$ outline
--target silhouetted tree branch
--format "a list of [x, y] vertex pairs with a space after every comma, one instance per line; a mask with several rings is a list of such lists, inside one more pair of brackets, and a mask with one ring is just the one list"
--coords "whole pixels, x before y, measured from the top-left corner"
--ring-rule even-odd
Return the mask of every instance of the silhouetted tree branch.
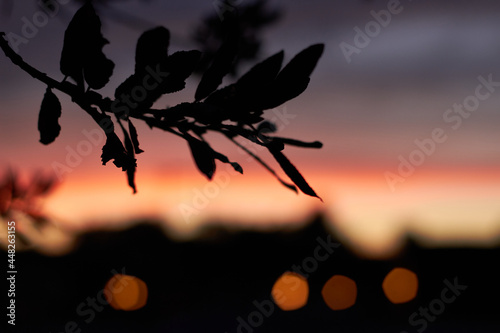
[[[154, 109], [153, 105], [162, 95], [184, 90], [186, 80], [197, 66], [202, 53], [194, 50], [168, 53], [170, 34], [166, 28], [160, 27], [144, 32], [138, 40], [135, 59], [136, 63], [134, 73], [115, 89], [115, 99], [104, 97], [96, 91], [106, 85], [113, 72], [114, 64], [101, 50], [108, 42], [101, 33], [101, 23], [90, 1], [78, 10], [66, 30], [60, 64], [61, 72], [66, 76], [61, 83], [30, 65], [10, 47], [6, 33], [0, 33], [0, 47], [12, 62], [34, 78], [48, 86], [42, 104], [38, 123], [42, 144], [48, 144], [55, 140], [61, 130], [57, 120], [61, 114], [61, 105], [52, 90], [57, 90], [71, 97], [72, 101], [90, 115], [107, 136], [101, 157], [103, 165], [110, 161], [127, 173], [129, 186], [136, 192], [134, 177], [137, 164], [135, 155], [144, 151], [139, 147], [138, 135], [131, 119], [143, 120], [150, 128], [159, 128], [186, 140], [198, 168], [208, 179], [212, 179], [216, 168], [216, 160], [229, 164], [238, 172], [243, 173], [241, 166], [210, 146], [203, 136], [210, 131], [220, 133], [248, 153], [267, 169], [285, 186], [295, 191], [299, 189], [306, 194], [317, 197], [316, 193], [282, 152], [286, 144], [309, 148], [321, 148], [321, 142], [303, 142], [299, 140], [270, 136], [276, 129], [275, 125], [264, 119], [263, 114], [265, 110], [274, 108], [299, 95], [306, 89], [310, 76], [323, 52], [323, 44], [313, 45], [300, 52], [282, 69], [283, 51], [273, 55], [255, 66], [234, 83], [219, 89], [223, 77], [232, 70], [232, 62], [238, 54], [238, 34], [230, 35], [222, 44], [201, 79], [196, 91], [194, 102], [185, 102], [166, 109]], [[295, 185], [283, 181], [271, 167], [237, 141], [235, 137], [241, 137], [268, 150]], [[123, 133], [123, 141], [118, 138], [111, 114]]]

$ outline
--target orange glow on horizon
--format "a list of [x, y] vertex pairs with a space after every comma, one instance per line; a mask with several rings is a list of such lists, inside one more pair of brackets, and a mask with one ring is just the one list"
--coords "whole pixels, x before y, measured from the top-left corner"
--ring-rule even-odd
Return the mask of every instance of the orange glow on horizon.
[[318, 194], [324, 199], [325, 203], [301, 193], [297, 195], [283, 187], [265, 171], [250, 168], [243, 176], [221, 165], [211, 182], [190, 170], [174, 169], [160, 173], [144, 171], [137, 176], [138, 193], [134, 196], [126, 185], [124, 175], [113, 168], [105, 169], [99, 176], [86, 174], [72, 175], [46, 200], [45, 211], [70, 230], [84, 230], [103, 227], [122, 227], [124, 222], [149, 218], [165, 222], [169, 228], [181, 234], [192, 233], [207, 222], [218, 222], [261, 229], [305, 221], [314, 212], [324, 212], [331, 223], [331, 227], [343, 237], [343, 241], [351, 245], [358, 253], [375, 257], [390, 256], [402, 246], [402, 240], [408, 231], [422, 236], [422, 240], [437, 244], [444, 242], [465, 242], [469, 244], [495, 244], [500, 236], [500, 209], [497, 204], [500, 197], [500, 172], [496, 171], [481, 174], [424, 172], [413, 175], [395, 192], [391, 192], [384, 180], [383, 172], [335, 172], [303, 170], [305, 177]]

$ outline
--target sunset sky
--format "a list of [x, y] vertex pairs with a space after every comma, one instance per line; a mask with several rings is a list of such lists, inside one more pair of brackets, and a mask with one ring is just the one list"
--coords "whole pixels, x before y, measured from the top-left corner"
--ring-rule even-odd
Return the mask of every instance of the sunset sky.
[[[92, 226], [115, 225], [132, 218], [147, 216], [161, 218], [178, 231], [191, 231], [204, 222], [219, 220], [262, 228], [302, 221], [314, 211], [324, 211], [346, 240], [359, 246], [368, 253], [381, 253], [397, 246], [400, 236], [407, 232], [418, 234], [422, 240], [438, 245], [456, 242], [473, 245], [492, 244], [500, 238], [500, 39], [500, 3], [493, 1], [402, 1], [396, 6], [397, 1], [269, 1], [269, 6], [283, 9], [283, 18], [265, 31], [261, 59], [284, 49], [286, 62], [296, 53], [313, 43], [325, 43], [325, 51], [311, 78], [311, 83], [303, 94], [274, 110], [265, 111], [269, 119], [276, 119], [280, 135], [309, 141], [318, 140], [325, 144], [320, 150], [289, 147], [284, 151], [324, 201], [291, 192], [282, 186], [263, 168], [221, 137], [212, 134], [213, 146], [241, 164], [245, 174], [241, 176], [221, 163], [211, 184], [197, 171], [185, 141], [135, 121], [144, 154], [139, 155], [136, 180], [138, 192], [135, 196], [127, 186], [124, 174], [111, 164], [101, 167], [100, 156], [104, 138], [98, 135], [93, 137], [92, 148], [64, 177], [64, 181], [45, 203], [45, 210], [62, 224], [78, 231]], [[60, 135], [53, 144], [45, 146], [38, 142], [37, 117], [45, 88], [0, 54], [0, 168], [12, 167], [28, 174], [40, 170], [48, 174], [53, 173], [53, 162], [67, 164], [68, 152], [76, 150], [97, 127], [90, 117], [72, 104], [70, 98], [57, 92], [63, 106]], [[212, 1], [150, 1], [114, 2], [107, 8], [99, 7], [105, 36], [111, 42], [103, 50], [116, 66], [111, 82], [99, 92], [112, 97], [115, 87], [133, 72], [135, 44], [141, 32], [161, 24], [171, 30], [171, 52], [196, 48], [189, 35], [203, 16], [215, 11]], [[63, 78], [59, 71], [59, 60], [65, 28], [78, 6], [71, 1], [26, 43], [19, 46], [19, 53], [27, 62], [58, 80]], [[0, 31], [22, 34], [24, 22], [40, 10], [33, 1], [15, 2], [11, 15], [0, 16]], [[162, 98], [158, 105], [163, 106], [193, 100], [197, 79], [188, 81], [186, 90]], [[347, 59], [341, 45], [355, 46], [356, 31], [364, 30], [368, 25], [379, 29]], [[114, 17], [117, 9], [141, 19], [132, 26], [126, 26]], [[382, 28], [375, 20], [373, 12], [393, 12]], [[402, 159], [420, 161], [410, 170], [400, 166]], [[465, 103], [472, 111], [453, 112], [453, 108]], [[264, 159], [278, 168], [266, 152], [257, 150]]]

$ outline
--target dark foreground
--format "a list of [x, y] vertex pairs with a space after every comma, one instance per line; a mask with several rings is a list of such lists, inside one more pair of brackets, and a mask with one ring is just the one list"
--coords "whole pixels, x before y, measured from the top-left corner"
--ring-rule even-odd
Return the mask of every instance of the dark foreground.
[[[455, 332], [500, 332], [500, 276], [499, 269], [500, 249], [466, 249], [458, 248], [426, 249], [418, 247], [410, 238], [408, 245], [398, 257], [390, 260], [365, 260], [353, 255], [346, 246], [324, 245], [323, 259], [329, 253], [324, 261], [313, 262], [316, 246], [323, 244], [336, 244], [335, 235], [329, 238], [319, 217], [303, 229], [268, 233], [228, 231], [222, 228], [210, 228], [202, 239], [189, 242], [175, 242], [167, 238], [155, 227], [144, 225], [120, 232], [95, 232], [83, 236], [77, 249], [69, 255], [61, 257], [46, 257], [33, 252], [18, 252], [16, 258], [18, 269], [16, 284], [16, 321], [15, 332], [105, 332], [109, 333], [140, 332], [240, 332], [244, 333], [259, 332], [409, 332]], [[116, 311], [108, 305], [92, 304], [92, 299], [97, 299], [105, 284], [117, 272], [137, 276], [147, 283], [149, 294], [147, 306], [134, 312]], [[310, 291], [308, 304], [299, 310], [287, 312], [269, 304], [271, 287], [279, 276], [294, 266], [307, 274]], [[394, 267], [403, 267], [413, 270], [419, 276], [419, 290], [416, 298], [405, 304], [392, 304], [384, 295], [381, 285], [386, 274]], [[358, 289], [357, 303], [347, 310], [333, 311], [326, 306], [321, 296], [322, 285], [334, 274], [346, 275], [356, 281]], [[446, 280], [461, 286], [451, 302], [441, 301]], [[304, 259], [307, 263], [310, 274], [305, 271]]]

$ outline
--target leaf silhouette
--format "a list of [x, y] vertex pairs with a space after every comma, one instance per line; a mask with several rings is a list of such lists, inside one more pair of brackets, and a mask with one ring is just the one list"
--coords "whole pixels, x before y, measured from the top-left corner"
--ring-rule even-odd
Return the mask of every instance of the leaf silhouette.
[[40, 133], [40, 142], [46, 145], [52, 143], [57, 137], [60, 133], [61, 128], [58, 122], [58, 120], [61, 115], [61, 105], [57, 97], [51, 90], [48, 86], [47, 88], [42, 101], [40, 110], [39, 114], [38, 125], [38, 129]]
[[324, 50], [324, 44], [313, 44], [300, 52], [293, 58], [290, 61], [281, 71], [278, 75], [277, 79], [285, 81], [297, 77], [299, 80], [305, 78], [309, 78], [317, 64], [318, 61], [322, 54]]
[[139, 146], [138, 137], [137, 131], [131, 120], [129, 118], [128, 122], [129, 126], [129, 131], [132, 143], [133, 143], [134, 151], [137, 154], [144, 152]]
[[198, 101], [203, 99], [216, 90], [221, 83], [224, 76], [231, 71], [232, 65], [236, 57], [238, 49], [238, 42], [236, 32], [232, 32], [221, 46], [217, 52], [212, 63], [203, 75], [197, 88], [194, 99]]
[[296, 193], [298, 192], [296, 186], [287, 182], [280, 178], [278, 174], [258, 156], [244, 146], [242, 145], [227, 133], [224, 134], [228, 137], [231, 141], [240, 148], [247, 153], [259, 163], [275, 177], [282, 185], [295, 192]]
[[236, 82], [238, 89], [249, 89], [253, 90], [257, 87], [261, 87], [271, 82], [275, 79], [279, 72], [281, 68], [284, 55], [284, 51], [280, 51], [264, 60], [253, 67]]
[[[136, 59], [135, 72], [119, 85], [115, 91], [115, 98], [121, 103], [119, 108], [124, 108], [131, 112], [143, 112], [152, 107], [153, 104], [164, 94], [176, 92], [185, 88], [185, 81], [191, 74], [196, 66], [200, 56], [200, 51], [184, 51], [176, 52], [169, 56], [168, 51], [170, 34], [166, 28], [161, 26], [147, 31], [142, 34], [138, 41], [136, 49]], [[124, 96], [133, 96], [132, 90], [140, 87], [144, 95], [140, 100], [133, 100], [132, 103], [123, 102]]]
[[135, 182], [136, 161], [134, 153], [134, 147], [132, 141], [128, 132], [127, 132], [120, 119], [117, 120], [123, 132], [124, 138], [125, 148], [129, 163], [126, 169], [127, 177], [129, 186], [133, 189], [133, 193], [137, 193]]
[[124, 171], [126, 170], [128, 164], [127, 159], [127, 155], [126, 151], [118, 137], [114, 132], [110, 133], [106, 133], [107, 138], [105, 144], [102, 149], [101, 159], [103, 165], [106, 165], [110, 160], [114, 159], [113, 163]]
[[299, 147], [310, 148], [322, 148], [323, 146], [322, 142], [318, 141], [308, 142], [306, 142], [299, 140], [294, 139], [277, 137], [272, 137], [273, 141], [280, 142], [286, 145], [290, 145]]
[[243, 169], [239, 164], [235, 162], [231, 162], [226, 156], [218, 152], [214, 151], [214, 158], [219, 160], [224, 163], [231, 164], [231, 165], [235, 171], [240, 172], [238, 173], [243, 174]]
[[60, 70], [65, 76], [70, 77], [75, 81], [83, 92], [84, 86], [84, 78], [90, 88], [97, 89], [104, 87], [108, 82], [113, 72], [114, 67], [114, 63], [105, 56], [101, 49], [109, 42], [103, 36], [101, 32], [101, 22], [90, 2], [86, 2], [75, 14], [65, 32], [63, 48], [60, 61]]
[[186, 138], [188, 142], [195, 163], [200, 171], [210, 180], [211, 180], [216, 169], [214, 152], [212, 148], [206, 142], [199, 140], [192, 136], [186, 133]]
[[269, 147], [269, 150], [273, 156], [280, 165], [283, 170], [287, 175], [297, 186], [304, 193], [311, 196], [319, 198], [322, 202], [322, 200], [315, 192], [310, 186], [300, 173], [296, 168], [281, 151]]
[[163, 64], [166, 60], [168, 56], [168, 50], [170, 39], [170, 34], [169, 30], [162, 26], [159, 26], [143, 33], [138, 40], [136, 48], [135, 62], [136, 60], [135, 69], [136, 74], [146, 70], [149, 67], [153, 69], [159, 64]]
[[124, 147], [122, 143], [114, 131], [110, 133], [106, 133], [107, 138], [106, 142], [102, 149], [101, 159], [104, 166], [105, 164], [111, 160], [114, 160], [113, 163], [117, 168], [122, 168], [122, 171], [126, 171], [127, 173], [129, 184], [136, 193], [136, 190], [133, 177], [134, 177], [136, 165], [136, 160], [133, 155], [133, 151], [131, 155]]
[[[153, 72], [158, 69], [158, 71], [164, 70], [166, 60], [168, 57], [168, 49], [170, 37], [170, 32], [165, 28], [160, 26], [153, 29], [145, 31], [140, 37], [137, 42], [135, 58], [136, 62], [134, 72], [135, 73], [130, 76], [121, 84], [115, 89], [115, 98], [119, 99], [131, 94], [132, 88], [141, 87], [146, 91], [145, 86], [146, 79], [151, 79], [151, 75], [148, 70]], [[128, 103], [128, 107], [132, 107], [134, 109], [138, 109], [132, 105], [139, 103]], [[153, 87], [157, 87], [158, 83], [152, 83]], [[149, 101], [145, 104], [150, 105], [154, 102]], [[145, 96], [151, 101], [151, 96]]]
[[176, 92], [185, 88], [185, 81], [193, 72], [196, 67], [202, 53], [196, 50], [192, 50], [190, 51], [178, 51], [169, 56], [166, 62], [166, 69], [169, 73], [169, 75], [160, 86], [162, 86], [161, 90], [162, 94]]
[[113, 73], [114, 67], [114, 63], [109, 59], [105, 56], [103, 52], [99, 50], [91, 53], [84, 67], [84, 76], [85, 80], [90, 88], [97, 90], [103, 88], [108, 82]]
[[277, 127], [276, 126], [273, 122], [268, 121], [264, 121], [258, 125], [257, 130], [260, 133], [273, 133], [277, 131]]
[[250, 124], [254, 124], [263, 120], [262, 114], [264, 110], [276, 107], [297, 96], [305, 90], [309, 82], [309, 78], [323, 52], [324, 44], [315, 44], [298, 53], [280, 72], [284, 53], [282, 51], [275, 54], [255, 66], [235, 83], [213, 92], [203, 102], [220, 108], [219, 113], [219, 118]]
[[[259, 111], [258, 101], [267, 87], [276, 77], [281, 68], [283, 57], [283, 52], [281, 51], [259, 63], [252, 68], [234, 84], [229, 85], [214, 92], [207, 97], [204, 102], [227, 110], [229, 112], [222, 118], [237, 121], [249, 116], [248, 112], [253, 111]], [[259, 118], [251, 119], [246, 118], [244, 122], [253, 123], [263, 120]]]
[[84, 55], [82, 51], [83, 48], [81, 43], [86, 43], [87, 39], [85, 31], [85, 19], [89, 14], [90, 8], [89, 9], [90, 4], [82, 7], [77, 11], [67, 28], [64, 37], [64, 42], [60, 62], [60, 70], [64, 75], [72, 78], [83, 91], [83, 69]]
[[299, 95], [306, 89], [310, 80], [310, 76], [323, 52], [324, 48], [324, 44], [315, 44], [300, 52], [283, 68], [274, 81], [266, 90], [266, 93], [261, 100], [260, 107], [263, 109], [269, 109], [274, 108]]

